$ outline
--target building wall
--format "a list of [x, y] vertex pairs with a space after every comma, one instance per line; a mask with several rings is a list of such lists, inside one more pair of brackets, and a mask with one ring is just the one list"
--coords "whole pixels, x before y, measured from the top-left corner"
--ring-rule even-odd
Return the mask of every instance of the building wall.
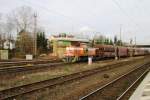
[[53, 40], [52, 44], [53, 48], [53, 55], [58, 57], [61, 58], [62, 58], [65, 52], [66, 48], [66, 47], [71, 45], [71, 42], [70, 41], [66, 41], [60, 40], [62, 41]]
[[52, 51], [54, 56], [56, 56], [60, 58], [62, 58], [66, 50], [66, 47], [71, 46], [75, 46], [79, 47], [79, 46], [83, 47], [87, 47], [88, 42], [78, 41], [65, 40], [61, 39], [63, 40], [52, 40], [51, 42], [53, 50]]
[[8, 50], [0, 50], [0, 60], [8, 60]]

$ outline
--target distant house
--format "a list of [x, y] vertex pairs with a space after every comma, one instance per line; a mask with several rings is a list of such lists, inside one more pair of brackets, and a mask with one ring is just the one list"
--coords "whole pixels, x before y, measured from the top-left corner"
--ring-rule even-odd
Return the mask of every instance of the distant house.
[[11, 40], [5, 40], [3, 44], [3, 49], [10, 49], [11, 50], [15, 48], [15, 41]]
[[15, 47], [15, 41], [10, 39], [0, 39], [0, 60], [8, 60], [9, 58], [10, 56], [11, 58], [11, 52], [8, 50], [13, 50]]

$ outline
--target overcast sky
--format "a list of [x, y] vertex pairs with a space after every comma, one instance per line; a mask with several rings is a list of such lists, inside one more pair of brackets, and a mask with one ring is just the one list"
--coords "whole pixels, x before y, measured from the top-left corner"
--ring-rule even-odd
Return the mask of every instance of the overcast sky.
[[75, 34], [78, 32], [83, 32], [83, 31], [90, 36], [94, 35], [90, 33], [100, 33], [104, 35], [112, 37], [115, 35], [119, 36], [120, 28], [121, 25], [122, 29], [122, 39], [125, 41], [129, 41], [130, 38], [134, 38], [136, 35], [137, 43], [144, 44], [150, 44], [150, 12], [150, 0], [0, 0], [0, 13], [6, 14], [10, 12], [14, 9], [21, 6], [31, 6], [37, 13], [38, 11], [38, 15], [40, 22], [40, 23], [45, 29], [47, 33], [47, 35], [58, 32], [72, 32]]

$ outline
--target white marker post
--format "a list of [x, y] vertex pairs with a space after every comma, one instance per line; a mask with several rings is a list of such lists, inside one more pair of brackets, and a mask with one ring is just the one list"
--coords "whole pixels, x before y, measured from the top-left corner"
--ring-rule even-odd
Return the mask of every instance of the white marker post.
[[88, 58], [88, 65], [91, 65], [92, 63], [92, 57], [90, 55]]
[[33, 55], [27, 54], [26, 56], [26, 60], [33, 60]]

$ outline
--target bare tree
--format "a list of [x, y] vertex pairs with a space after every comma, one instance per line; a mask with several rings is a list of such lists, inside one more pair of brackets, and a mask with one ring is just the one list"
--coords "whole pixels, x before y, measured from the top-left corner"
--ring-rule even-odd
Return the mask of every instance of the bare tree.
[[16, 44], [16, 49], [22, 54], [20, 55], [28, 53], [32, 54], [33, 52], [33, 38], [30, 33], [26, 32], [24, 30], [18, 33], [21, 34], [18, 36], [21, 36], [17, 39]]
[[2, 14], [0, 12], [0, 42], [2, 39], [2, 30], [1, 26]]
[[3, 44], [5, 39], [4, 28], [4, 26], [3, 15], [4, 14], [0, 13], [0, 49], [3, 49]]
[[9, 34], [13, 33], [13, 32], [15, 28], [14, 24], [13, 24], [9, 18], [8, 16], [5, 24], [5, 33]]
[[2, 15], [2, 13], [0, 13], [0, 32], [1, 36], [3, 32], [4, 34], [4, 23]]
[[1, 50], [3, 45], [2, 42], [2, 35], [0, 33], [0, 48]]
[[12, 22], [8, 24], [12, 25], [13, 24], [17, 30], [17, 32], [19, 32], [23, 30], [28, 31], [32, 31], [33, 30], [33, 26], [34, 22], [33, 24], [34, 20], [34, 12], [32, 8], [27, 6], [25, 6], [17, 8], [11, 12], [8, 16], [9, 23], [10, 22]]

